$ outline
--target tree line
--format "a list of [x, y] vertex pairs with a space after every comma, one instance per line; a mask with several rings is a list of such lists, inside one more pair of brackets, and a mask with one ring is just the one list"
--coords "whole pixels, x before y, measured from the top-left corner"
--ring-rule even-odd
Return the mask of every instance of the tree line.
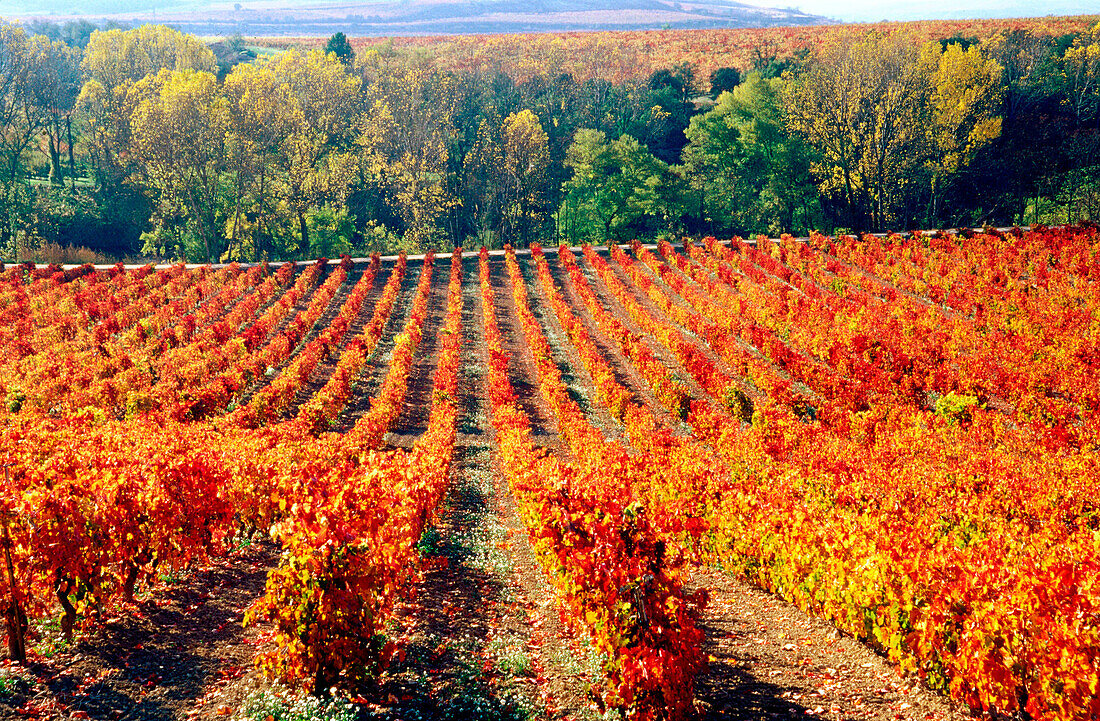
[[925, 228], [1082, 220], [1100, 215], [1100, 30], [1056, 37], [1017, 29], [984, 38], [957, 37], [922, 44], [903, 30], [888, 34], [857, 29], [830, 35], [814, 50], [782, 57], [760, 52], [750, 67], [723, 67], [700, 79], [687, 63], [619, 83], [546, 72], [518, 80], [502, 72], [442, 70], [429, 52], [353, 46], [338, 32], [323, 49], [259, 53], [237, 37], [211, 45], [163, 26], [108, 28], [0, 25], [0, 246], [6, 259], [25, 256], [43, 243], [88, 247], [111, 256], [149, 255], [193, 261], [301, 257], [552, 240], [570, 242], [686, 234], [740, 235]]

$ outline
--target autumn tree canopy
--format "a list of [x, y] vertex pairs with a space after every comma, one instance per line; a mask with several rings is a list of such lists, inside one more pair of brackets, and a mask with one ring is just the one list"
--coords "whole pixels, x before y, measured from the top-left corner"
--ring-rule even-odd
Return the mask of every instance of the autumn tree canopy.
[[34, 35], [18, 25], [0, 25], [0, 245], [12, 258], [48, 240], [95, 245], [118, 255], [142, 253], [202, 260], [286, 258], [449, 246], [708, 234], [720, 235], [1025, 223], [1100, 217], [1100, 25], [944, 24], [942, 35], [923, 24], [739, 34], [753, 43], [734, 52], [722, 32], [691, 35], [716, 53], [707, 59], [667, 47], [661, 67], [652, 65], [656, 50], [631, 33], [562, 39], [555, 45], [532, 35], [526, 48], [542, 60], [526, 64], [502, 55], [490, 64], [485, 53], [503, 53], [516, 39], [490, 39], [462, 64], [463, 40], [408, 49], [400, 38], [372, 46], [337, 34], [314, 48], [258, 53], [241, 38], [215, 44], [219, 54], [198, 39], [162, 26], [71, 32], [40, 23]]

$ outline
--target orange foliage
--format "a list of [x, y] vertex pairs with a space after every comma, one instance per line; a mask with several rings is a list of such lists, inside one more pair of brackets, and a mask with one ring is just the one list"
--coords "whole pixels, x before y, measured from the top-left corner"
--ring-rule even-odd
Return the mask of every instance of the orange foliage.
[[[654, 71], [686, 62], [695, 68], [697, 78], [705, 82], [712, 71], [720, 67], [749, 68], [758, 56], [786, 58], [801, 50], [811, 50], [825, 42], [834, 33], [853, 26], [830, 25], [797, 27], [685, 30], [618, 31], [375, 38], [351, 38], [351, 44], [358, 54], [382, 44], [399, 49], [427, 49], [440, 69], [459, 71], [506, 72], [519, 82], [534, 75], [569, 73], [579, 80], [595, 77], [618, 83], [628, 80], [644, 80]], [[1022, 19], [951, 20], [869, 24], [854, 26], [882, 32], [911, 31], [915, 42], [958, 36], [985, 38], [1001, 32], [1023, 29], [1042, 34], [1060, 35], [1087, 31], [1100, 19], [1097, 15]], [[273, 47], [322, 47], [325, 38], [262, 38], [255, 41]]]

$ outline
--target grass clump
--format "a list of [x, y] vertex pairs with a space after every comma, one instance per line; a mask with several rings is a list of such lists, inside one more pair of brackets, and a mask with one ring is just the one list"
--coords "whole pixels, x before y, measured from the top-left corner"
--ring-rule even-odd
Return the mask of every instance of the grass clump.
[[292, 691], [279, 686], [254, 691], [247, 696], [240, 709], [234, 717], [234, 721], [354, 721], [358, 712], [352, 705], [337, 699], [325, 700], [305, 693]]

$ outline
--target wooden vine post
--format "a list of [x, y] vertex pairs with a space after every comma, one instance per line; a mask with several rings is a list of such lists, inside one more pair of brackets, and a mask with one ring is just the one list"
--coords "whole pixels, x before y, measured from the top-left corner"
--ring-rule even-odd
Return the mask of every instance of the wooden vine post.
[[[10, 598], [6, 612], [9, 656], [12, 660], [26, 664], [25, 638], [26, 620], [20, 601], [12, 554], [12, 543], [9, 528], [9, 516], [5, 511], [3, 521], [3, 539], [10, 593]], [[10, 463], [3, 465], [6, 486], [10, 487]]]

